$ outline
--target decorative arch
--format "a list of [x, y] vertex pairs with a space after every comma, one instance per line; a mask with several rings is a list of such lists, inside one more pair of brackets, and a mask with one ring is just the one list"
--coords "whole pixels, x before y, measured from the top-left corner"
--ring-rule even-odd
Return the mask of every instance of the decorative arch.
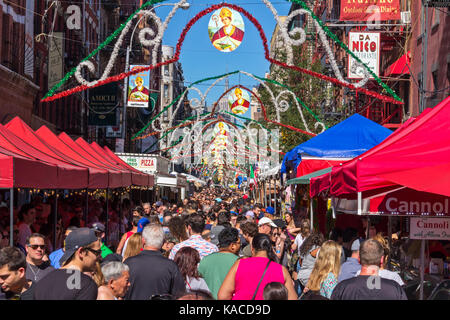
[[[151, 70], [178, 61], [182, 46], [185, 38], [188, 32], [195, 23], [204, 16], [223, 7], [228, 7], [241, 13], [256, 27], [260, 35], [262, 41], [266, 59], [270, 62], [279, 66], [297, 71], [308, 75], [340, 85], [372, 97], [395, 104], [403, 104], [403, 102], [398, 100], [363, 88], [357, 87], [350, 83], [343, 82], [335, 78], [302, 68], [281, 62], [270, 57], [266, 36], [260, 24], [249, 12], [237, 5], [225, 3], [220, 3], [209, 7], [198, 13], [195, 17], [190, 20], [183, 30], [178, 40], [176, 47], [176, 51], [172, 59], [146, 67], [138, 68], [132, 71], [127, 72], [98, 81], [91, 85], [84, 84], [54, 95], [54, 88], [51, 89], [41, 101], [46, 102], [52, 101], [64, 97], [95, 87], [104, 85], [111, 82], [115, 82], [140, 72]], [[93, 65], [85, 60], [78, 65], [86, 66], [92, 71]], [[141, 7], [142, 8], [149, 5], [149, 1]], [[135, 14], [140, 11], [139, 9]], [[157, 3], [155, 1], [151, 3]]]

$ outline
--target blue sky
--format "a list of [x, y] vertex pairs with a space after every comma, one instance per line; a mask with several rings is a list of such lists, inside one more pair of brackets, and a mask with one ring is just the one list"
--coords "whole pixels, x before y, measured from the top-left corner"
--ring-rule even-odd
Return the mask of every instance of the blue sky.
[[[219, 51], [213, 47], [208, 36], [208, 24], [212, 13], [205, 16], [196, 23], [187, 34], [181, 50], [180, 59], [183, 68], [186, 86], [193, 82], [207, 77], [211, 77], [237, 70], [245, 71], [263, 77], [269, 70], [269, 62], [265, 59], [262, 41], [255, 26], [244, 16], [245, 32], [243, 41], [237, 49], [227, 53]], [[165, 32], [163, 39], [163, 44], [175, 47], [179, 37], [185, 25], [198, 13], [214, 4], [221, 3], [217, 1], [188, 0], [191, 5], [188, 10], [178, 10]], [[271, 12], [262, 1], [254, 0], [234, 0], [227, 3], [239, 5], [259, 21], [269, 42], [276, 24], [275, 20]], [[253, 79], [243, 75], [234, 75], [229, 78], [229, 87], [240, 84], [250, 89], [257, 84]], [[207, 98], [207, 104], [212, 105], [224, 91], [226, 82], [222, 82], [211, 91]], [[290, 2], [277, 0], [272, 3], [279, 15], [287, 15], [291, 6]], [[155, 9], [162, 22], [173, 7], [163, 6]], [[205, 91], [213, 81], [209, 81], [204, 85], [197, 85], [200, 90]], [[191, 99], [198, 96], [192, 93], [188, 98]], [[250, 110], [243, 116], [250, 117]], [[170, 0], [166, 3], [173, 3]]]

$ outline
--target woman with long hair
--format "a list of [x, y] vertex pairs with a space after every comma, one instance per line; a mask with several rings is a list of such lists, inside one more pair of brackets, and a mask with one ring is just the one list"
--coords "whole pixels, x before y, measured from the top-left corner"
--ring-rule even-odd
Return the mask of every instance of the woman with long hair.
[[318, 293], [322, 296], [330, 299], [331, 294], [338, 282], [337, 280], [340, 270], [340, 260], [342, 247], [334, 241], [328, 240], [322, 244], [312, 271], [304, 291], [310, 290], [315, 293]]
[[186, 292], [201, 290], [208, 292], [210, 291], [204, 279], [200, 275], [198, 271], [198, 265], [200, 261], [200, 256], [199, 252], [195, 249], [191, 247], [182, 247], [176, 254], [173, 261], [177, 264], [180, 271], [184, 279], [186, 286]]
[[289, 300], [297, 300], [297, 295], [294, 289], [293, 282], [287, 269], [278, 263], [278, 259], [273, 250], [270, 236], [265, 234], [258, 233], [252, 240], [252, 257], [250, 258], [237, 260], [231, 268], [226, 277], [218, 293], [218, 300], [264, 300], [263, 294], [265, 286], [269, 283], [274, 282], [279, 282], [285, 285], [288, 291], [288, 296]]
[[305, 287], [308, 281], [315, 264], [317, 255], [320, 248], [324, 241], [325, 241], [323, 235], [319, 232], [312, 232], [304, 241], [300, 249], [299, 256], [299, 260], [300, 268], [298, 272], [298, 279], [302, 287]]
[[140, 233], [135, 233], [128, 239], [128, 243], [123, 256], [123, 261], [124, 261], [128, 258], [138, 255], [142, 250], [143, 246], [142, 239], [142, 234]]
[[169, 222], [168, 227], [171, 234], [176, 238], [178, 242], [181, 242], [186, 240], [189, 238], [187, 234], [185, 220], [183, 217], [179, 216], [174, 216]]
[[379, 277], [384, 278], [396, 281], [401, 287], [405, 284], [403, 280], [397, 272], [391, 271], [387, 269], [387, 266], [391, 252], [391, 250], [388, 241], [382, 234], [383, 233], [377, 233], [376, 235], [371, 238], [375, 240], [381, 244], [383, 248], [384, 253], [383, 256], [383, 265], [381, 265], [379, 272]]
[[291, 241], [295, 241], [294, 240], [301, 230], [301, 228], [298, 228], [295, 224], [295, 222], [292, 213], [288, 212], [286, 212], [285, 216], [285, 220], [287, 227], [287, 233]]
[[306, 238], [310, 235], [311, 231], [310, 220], [308, 219], [303, 219], [300, 224], [300, 231], [295, 238], [291, 248], [294, 252], [296, 249], [300, 255], [300, 248]]

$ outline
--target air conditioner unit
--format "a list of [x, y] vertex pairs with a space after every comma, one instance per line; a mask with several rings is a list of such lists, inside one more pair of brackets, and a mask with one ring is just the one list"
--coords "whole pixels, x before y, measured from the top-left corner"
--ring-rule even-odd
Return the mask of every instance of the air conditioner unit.
[[410, 24], [411, 22], [411, 12], [409, 11], [403, 11], [405, 12], [401, 12], [401, 20], [403, 24]]

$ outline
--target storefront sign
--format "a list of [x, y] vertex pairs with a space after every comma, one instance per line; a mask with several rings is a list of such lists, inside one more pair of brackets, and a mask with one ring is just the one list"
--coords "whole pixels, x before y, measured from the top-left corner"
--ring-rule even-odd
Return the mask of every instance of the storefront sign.
[[147, 173], [152, 172], [152, 173], [157, 171], [157, 158], [155, 157], [149, 157], [127, 156], [122, 156], [118, 156], [129, 165], [135, 168], [136, 169]]
[[118, 89], [117, 82], [113, 82], [97, 87], [93, 88], [89, 90], [89, 103], [90, 107], [89, 114], [89, 125], [102, 126], [116, 126], [118, 125], [117, 121], [118, 119], [117, 115], [118, 111], [117, 106], [118, 102], [117, 95]]
[[34, 77], [34, 12], [35, 4], [34, 0], [28, 0], [26, 1], [25, 22], [25, 51], [24, 58], [25, 56], [24, 67], [24, 73], [33, 79]]
[[62, 79], [64, 75], [63, 71], [64, 63], [63, 65], [64, 47], [64, 38], [62, 32], [54, 32], [52, 37], [49, 38], [48, 68], [48, 87], [51, 88], [55, 85]]
[[[349, 42], [348, 47], [364, 64], [368, 66], [375, 75], [379, 76], [380, 52], [380, 32], [367, 32], [363, 33], [355, 32], [349, 32]], [[361, 67], [356, 67], [357, 61], [353, 57], [349, 55], [348, 64], [348, 78], [353, 79], [359, 79], [364, 77], [363, 68]]]
[[388, 213], [394, 215], [398, 214], [401, 215], [415, 215], [440, 216], [450, 216], [450, 198], [436, 194], [421, 192], [406, 188], [401, 190], [389, 193], [383, 196], [377, 197], [370, 199], [370, 211], [375, 212]]
[[412, 217], [410, 220], [410, 238], [413, 239], [436, 240], [450, 240], [450, 218], [428, 218]]
[[400, 0], [341, 0], [340, 17], [340, 21], [377, 21], [400, 20], [401, 16], [400, 11]]

